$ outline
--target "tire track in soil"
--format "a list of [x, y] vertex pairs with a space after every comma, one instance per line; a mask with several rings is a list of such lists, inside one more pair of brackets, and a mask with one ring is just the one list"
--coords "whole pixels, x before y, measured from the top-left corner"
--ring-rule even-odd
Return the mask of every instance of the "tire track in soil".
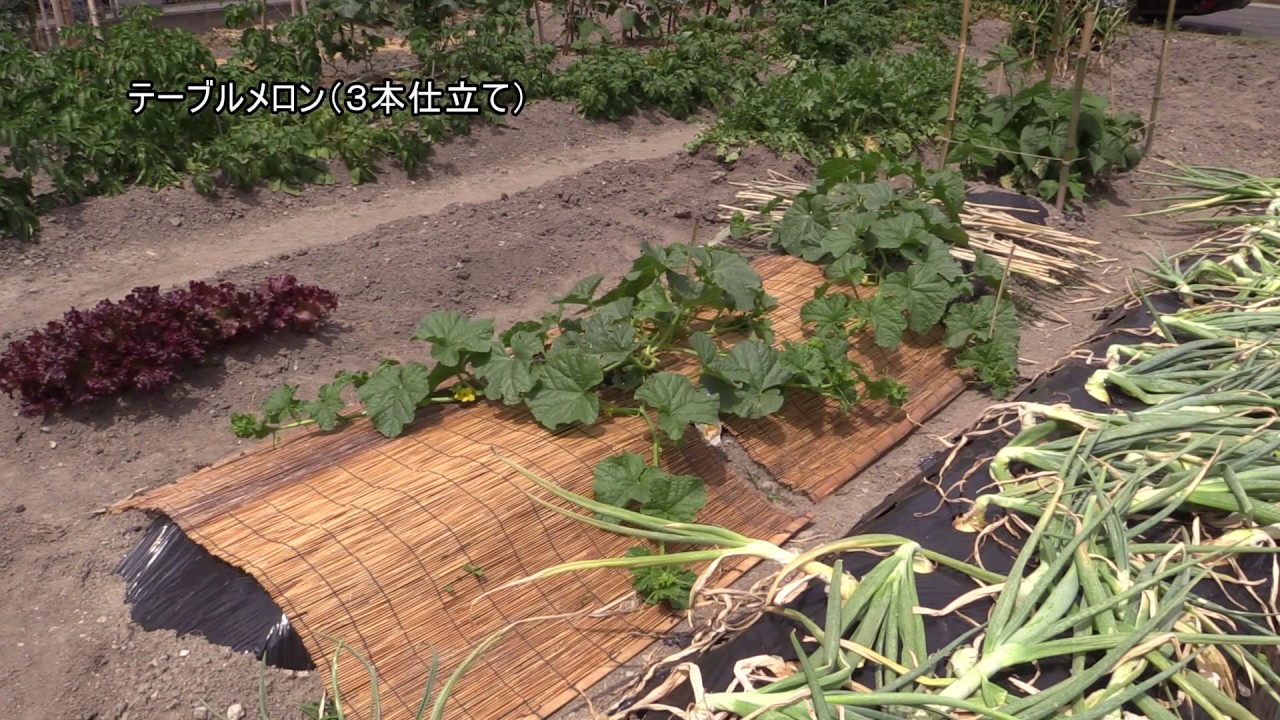
[[[437, 213], [452, 205], [484, 203], [560, 180], [605, 162], [651, 160], [679, 153], [698, 134], [698, 125], [681, 125], [640, 136], [604, 140], [582, 151], [527, 160], [515, 169], [493, 168], [391, 190], [365, 203], [345, 199], [314, 206], [265, 225], [255, 217], [206, 228], [147, 248], [92, 250], [76, 260], [68, 272], [77, 281], [26, 286], [10, 277], [0, 285], [0, 336], [59, 318], [70, 307], [90, 307], [103, 298], [120, 298], [139, 285], [175, 286], [237, 268], [263, 262], [282, 254], [334, 245], [392, 222]], [[104, 267], [113, 268], [109, 273], [95, 270]]]

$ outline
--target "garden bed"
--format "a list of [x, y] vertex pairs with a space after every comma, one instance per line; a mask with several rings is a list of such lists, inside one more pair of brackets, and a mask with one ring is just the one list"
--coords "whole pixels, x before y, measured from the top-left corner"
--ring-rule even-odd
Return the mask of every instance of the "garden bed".
[[[340, 368], [373, 363], [382, 354], [410, 354], [409, 329], [426, 310], [446, 308], [512, 318], [524, 315], [586, 272], [620, 273], [642, 239], [680, 241], [718, 229], [719, 205], [733, 202], [736, 189], [726, 181], [755, 181], [771, 169], [803, 177], [805, 166], [756, 149], [729, 166], [704, 153], [691, 158], [680, 151], [695, 129], [645, 114], [618, 125], [586, 122], [567, 104], [533, 105], [507, 129], [486, 129], [440, 146], [416, 182], [387, 171], [376, 186], [311, 188], [298, 197], [264, 192], [205, 200], [186, 189], [129, 192], [54, 211], [39, 245], [0, 243], [0, 333], [24, 333], [65, 312], [146, 284], [170, 286], [192, 279], [228, 279], [250, 286], [282, 271], [338, 292], [342, 304], [329, 329], [316, 338], [284, 337], [230, 353], [159, 396], [88, 408], [47, 419], [0, 416], [0, 433], [10, 441], [0, 473], [0, 566], [11, 580], [0, 594], [0, 668], [17, 718], [187, 718], [202, 700], [217, 708], [257, 702], [257, 665], [199, 639], [139, 630], [129, 619], [115, 565], [146, 531], [138, 519], [96, 515], [95, 511], [143, 488], [158, 487], [243, 447], [226, 429], [230, 412], [256, 406], [270, 389], [285, 381], [318, 385]], [[1279, 153], [1273, 111], [1257, 88], [1268, 79], [1248, 69], [1280, 65], [1274, 46], [1182, 34], [1170, 59], [1159, 151], [1181, 160], [1256, 170]], [[916, 473], [918, 458], [939, 449], [935, 438], [967, 425], [988, 401], [968, 392], [845, 490], [813, 508], [797, 497], [791, 506], [816, 512], [815, 533], [839, 533]], [[1116, 269], [1148, 262], [1140, 252], [1183, 242], [1186, 236], [1166, 223], [1143, 223], [1125, 216], [1148, 191], [1133, 178], [1122, 178], [1109, 196], [1096, 202], [1070, 229], [1103, 242], [1099, 253], [1117, 259]], [[1092, 330], [1091, 309], [1103, 301], [1088, 294], [1049, 294], [1023, 338], [1024, 374], [1035, 374]], [[1146, 112], [1158, 53], [1158, 36], [1142, 29], [1117, 46], [1114, 73], [1118, 106]], [[322, 679], [271, 670], [266, 679], [271, 717], [291, 717], [298, 703], [319, 700]], [[1113, 285], [1123, 274], [1114, 271], [1099, 279]], [[1098, 75], [1095, 89], [1108, 94], [1105, 75]]]

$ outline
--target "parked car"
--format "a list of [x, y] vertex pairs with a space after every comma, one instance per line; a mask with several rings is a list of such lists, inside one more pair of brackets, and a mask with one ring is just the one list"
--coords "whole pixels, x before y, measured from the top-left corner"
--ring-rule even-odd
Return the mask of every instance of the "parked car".
[[[1224, 11], [1243, 8], [1249, 5], [1252, 0], [1175, 0], [1174, 19], [1189, 16], [1201, 16]], [[1168, 4], [1166, 0], [1135, 0], [1130, 9], [1130, 18], [1136, 21], [1163, 21], [1166, 16]]]

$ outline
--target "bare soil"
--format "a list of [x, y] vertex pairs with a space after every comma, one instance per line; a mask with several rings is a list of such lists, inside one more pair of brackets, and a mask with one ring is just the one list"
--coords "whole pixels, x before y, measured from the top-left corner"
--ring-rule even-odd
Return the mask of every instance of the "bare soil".
[[[0, 572], [9, 579], [0, 589], [0, 699], [13, 720], [136, 720], [198, 717], [202, 700], [221, 712], [234, 702], [255, 714], [257, 664], [197, 638], [140, 630], [129, 621], [122, 583], [112, 568], [137, 540], [148, 519], [98, 515], [94, 511], [137, 490], [167, 483], [239, 449], [228, 429], [229, 412], [255, 407], [266, 392], [285, 380], [312, 388], [340, 368], [367, 367], [381, 357], [418, 355], [408, 338], [421, 315], [439, 307], [496, 316], [502, 321], [539, 313], [547, 297], [590, 272], [621, 272], [642, 241], [678, 241], [718, 231], [717, 206], [735, 195], [730, 182], [758, 178], [770, 168], [802, 176], [804, 165], [754, 149], [730, 167], [707, 154], [682, 151], [698, 127], [652, 116], [609, 125], [584, 122], [568, 107], [550, 103], [533, 105], [508, 127], [484, 129], [440, 147], [423, 175], [412, 180], [389, 168], [379, 185], [309, 189], [299, 197], [263, 192], [206, 200], [187, 190], [135, 191], [57, 211], [39, 245], [0, 245], [0, 333], [7, 339], [103, 298], [118, 298], [137, 285], [169, 286], [193, 279], [227, 279], [248, 284], [282, 271], [338, 292], [341, 305], [331, 324], [316, 338], [285, 335], [225, 354], [159, 395], [107, 403], [45, 418], [18, 417], [14, 400], [0, 413]], [[1273, 173], [1280, 150], [1280, 109], [1267, 102], [1280, 62], [1280, 46], [1221, 37], [1178, 34], [1170, 59], [1155, 156]], [[800, 541], [842, 534], [883, 498], [912, 479], [922, 459], [944, 447], [940, 439], [965, 427], [990, 399], [969, 391], [880, 462], [815, 509], [817, 520]], [[1098, 280], [1122, 288], [1127, 268], [1147, 262], [1141, 253], [1185, 245], [1190, 236], [1169, 223], [1128, 218], [1150, 191], [1133, 175], [1121, 179], [1080, 217], [1055, 217], [1053, 222], [1103, 242], [1103, 252], [1116, 260]], [[1042, 370], [1092, 331], [1091, 313], [1107, 299], [1091, 292], [1045, 292], [1024, 335], [1024, 373]], [[1111, 67], [1117, 106], [1147, 114], [1159, 51], [1159, 34], [1137, 27], [1121, 43]], [[318, 676], [268, 671], [267, 686], [271, 718], [297, 718], [299, 703], [318, 700], [323, 687]], [[1000, 32], [982, 25], [975, 46], [989, 49]], [[1099, 91], [1111, 92], [1106, 72], [1091, 81]]]

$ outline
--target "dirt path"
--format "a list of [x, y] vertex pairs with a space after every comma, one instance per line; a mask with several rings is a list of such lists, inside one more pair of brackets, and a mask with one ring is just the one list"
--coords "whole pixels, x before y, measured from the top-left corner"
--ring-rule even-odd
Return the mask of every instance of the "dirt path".
[[[212, 205], [179, 189], [154, 194], [173, 214], [151, 213], [120, 242], [91, 244], [86, 248], [64, 247], [58, 250], [72, 254], [58, 263], [59, 274], [48, 278], [46, 264], [38, 261], [41, 250], [9, 260], [31, 270], [0, 288], [0, 334], [59, 317], [70, 306], [88, 306], [105, 297], [120, 297], [138, 285], [176, 285], [242, 266], [258, 264], [275, 256], [339, 243], [388, 223], [437, 212], [448, 206], [488, 202], [573, 175], [607, 161], [647, 160], [677, 153], [695, 136], [700, 126], [661, 119], [633, 124], [634, 132], [619, 133], [611, 127], [573, 149], [548, 147], [542, 131], [560, 125], [568, 137], [589, 134], [591, 123], [565, 116], [566, 107], [550, 104], [534, 105], [506, 130], [481, 130], [482, 135], [448, 147], [430, 163], [427, 180], [350, 187], [346, 192], [310, 193], [299, 202], [287, 196], [239, 200], [249, 212]], [[88, 208], [71, 208], [52, 218], [51, 226], [76, 228], [51, 233], [55, 242], [96, 226], [135, 223], [133, 197], [100, 199]], [[190, 207], [165, 201], [183, 194]]]
[[[226, 428], [230, 411], [252, 408], [279, 382], [300, 383], [306, 392], [340, 368], [368, 368], [382, 356], [417, 357], [422, 349], [406, 339], [423, 313], [442, 307], [507, 319], [538, 313], [547, 297], [585, 274], [620, 271], [643, 241], [688, 240], [698, 220], [703, 232], [714, 232], [718, 204], [733, 199], [731, 182], [757, 179], [770, 169], [803, 177], [803, 167], [763, 152], [749, 152], [731, 168], [706, 155], [680, 152], [696, 127], [647, 117], [614, 126], [585, 122], [564, 105], [533, 105], [507, 129], [482, 130], [441, 147], [414, 183], [389, 170], [377, 186], [308, 189], [300, 198], [268, 192], [207, 201], [186, 190], [136, 191], [58, 211], [39, 245], [0, 244], [0, 334], [15, 332], [142, 284], [167, 285], [194, 278], [225, 278], [248, 284], [280, 271], [337, 291], [342, 303], [327, 331], [314, 339], [283, 336], [220, 357], [165, 392], [43, 419], [18, 418], [9, 399], [0, 422], [0, 571], [8, 581], [0, 590], [0, 699], [14, 720], [179, 720], [196, 716], [201, 700], [220, 710], [238, 701], [255, 717], [256, 663], [197, 639], [141, 630], [130, 622], [114, 564], [139, 538], [145, 517], [97, 517], [93, 511], [138, 489], [167, 483], [242, 447]], [[1280, 155], [1280, 138], [1258, 130], [1280, 124], [1276, 109], [1265, 101], [1266, 74], [1240, 68], [1280, 68], [1280, 47], [1182, 34], [1171, 57], [1159, 153], [1177, 159], [1262, 171]], [[943, 447], [938, 438], [966, 426], [989, 401], [978, 393], [968, 393], [816, 511], [819, 519], [806, 538], [840, 533], [911, 477], [922, 457]], [[1142, 252], [1177, 248], [1186, 239], [1163, 225], [1128, 218], [1150, 190], [1129, 176], [1095, 204], [1074, 230], [1103, 242], [1103, 252], [1118, 260], [1100, 280], [1119, 287], [1126, 268], [1147, 262]], [[1024, 373], [1036, 373], [1092, 331], [1091, 310], [1105, 299], [1080, 293], [1044, 294], [1061, 319], [1035, 318], [1023, 334]], [[1113, 72], [1120, 106], [1145, 111], [1159, 54], [1157, 34], [1139, 30], [1126, 43]], [[272, 719], [296, 718], [298, 703], [320, 699], [321, 680], [272, 671], [266, 682]]]

